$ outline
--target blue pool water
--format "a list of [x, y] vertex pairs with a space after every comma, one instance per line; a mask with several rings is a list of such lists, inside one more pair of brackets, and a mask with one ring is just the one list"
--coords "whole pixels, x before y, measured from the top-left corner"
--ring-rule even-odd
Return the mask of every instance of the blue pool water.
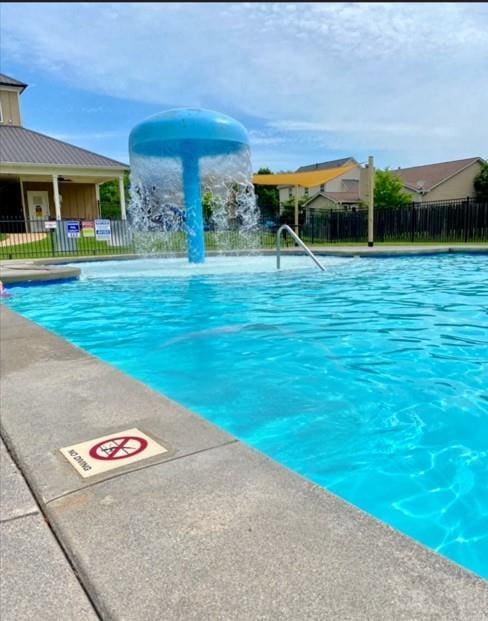
[[328, 269], [322, 274], [303, 259], [283, 258], [284, 270], [276, 273], [272, 258], [215, 259], [197, 267], [178, 260], [160, 260], [83, 264], [83, 281], [30, 288], [14, 287], [7, 303], [17, 311], [190, 408], [290, 468], [482, 576], [488, 577], [488, 255], [444, 255], [425, 257], [366, 259], [322, 259]]

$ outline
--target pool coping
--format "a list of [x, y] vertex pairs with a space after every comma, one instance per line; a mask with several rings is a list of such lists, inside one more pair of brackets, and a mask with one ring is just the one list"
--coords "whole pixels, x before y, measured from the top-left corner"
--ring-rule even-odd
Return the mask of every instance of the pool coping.
[[[0, 280], [5, 284], [45, 282], [65, 281], [79, 278], [81, 272], [80, 268], [71, 266], [75, 263], [110, 261], [141, 260], [148, 257], [136, 254], [116, 255], [108, 255], [80, 256], [56, 258], [0, 260]], [[473, 245], [463, 244], [423, 246], [419, 245], [415, 246], [406, 244], [397, 246], [384, 246], [362, 247], [352, 246], [312, 247], [313, 252], [318, 256], [353, 257], [365, 258], [370, 257], [383, 258], [457, 253], [464, 254], [488, 254], [488, 244]], [[207, 251], [206, 255], [210, 257], [221, 256], [268, 256], [277, 254], [275, 249], [262, 249], [260, 250], [217, 251]], [[185, 258], [187, 253], [169, 253], [151, 254], [150, 258]], [[295, 248], [283, 248], [281, 253], [296, 256], [300, 256], [304, 254], [302, 250]], [[67, 264], [71, 267], [59, 267]]]
[[[101, 619], [147, 619], [147, 610], [165, 610], [168, 618], [285, 619], [307, 618], [396, 619], [481, 619], [488, 608], [488, 582], [482, 579], [248, 447], [205, 420], [2, 305], [0, 312], [2, 368], [2, 436]], [[82, 480], [59, 455], [59, 448], [117, 430], [110, 414], [131, 419], [131, 425], [121, 422], [122, 429], [137, 425], [172, 445], [178, 454], [168, 460], [157, 459], [91, 480]], [[145, 542], [150, 533], [159, 543], [141, 556], [137, 545], [124, 551], [124, 562], [130, 566], [129, 575], [121, 577], [117, 565], [95, 557], [100, 545]], [[102, 398], [105, 423], [94, 409]], [[137, 595], [133, 594], [133, 576], [137, 576]], [[120, 585], [132, 592], [129, 600]], [[168, 507], [167, 498], [178, 499]], [[165, 593], [165, 583], [172, 587]]]

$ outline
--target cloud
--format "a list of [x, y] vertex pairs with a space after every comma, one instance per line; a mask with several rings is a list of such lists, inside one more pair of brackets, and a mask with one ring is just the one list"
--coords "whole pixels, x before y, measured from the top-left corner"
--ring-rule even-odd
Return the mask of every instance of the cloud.
[[60, 133], [55, 131], [43, 130], [39, 130], [40, 132], [58, 140], [67, 142], [78, 141], [82, 141], [86, 142], [99, 140], [103, 141], [114, 138], [124, 138], [127, 136], [127, 132], [120, 130], [96, 132], [65, 133]]
[[257, 119], [254, 129], [263, 133], [250, 136], [255, 146], [277, 157], [282, 146], [300, 151], [299, 143], [315, 148], [345, 150], [347, 155], [358, 150], [387, 151], [402, 164], [487, 154], [488, 128], [485, 117], [488, 106], [488, 12], [486, 5], [453, 3], [430, 4], [358, 3], [207, 3], [25, 4], [3, 3], [1, 42], [4, 56], [18, 63], [27, 62], [61, 82], [94, 92], [165, 106], [202, 106]]

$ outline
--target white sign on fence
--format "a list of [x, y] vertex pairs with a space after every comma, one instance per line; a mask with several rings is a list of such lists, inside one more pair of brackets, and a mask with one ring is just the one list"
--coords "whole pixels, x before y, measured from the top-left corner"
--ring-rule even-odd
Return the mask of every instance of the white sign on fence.
[[104, 219], [96, 219], [95, 222], [95, 235], [97, 240], [102, 241], [107, 241], [111, 239], [111, 224], [110, 220]]

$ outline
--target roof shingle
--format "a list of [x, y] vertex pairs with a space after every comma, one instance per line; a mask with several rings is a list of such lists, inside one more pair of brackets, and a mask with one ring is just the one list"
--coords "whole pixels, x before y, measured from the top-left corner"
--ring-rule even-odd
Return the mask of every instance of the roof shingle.
[[324, 162], [299, 167], [295, 172], [311, 172], [317, 170], [325, 170], [331, 168], [335, 168], [339, 167], [344, 166], [350, 163], [357, 163], [353, 156]]
[[126, 164], [86, 150], [25, 128], [17, 126], [6, 126], [0, 125], [0, 163], [41, 164], [72, 167], [103, 168], [129, 168]]
[[476, 161], [483, 161], [478, 156], [470, 158], [433, 164], [393, 170], [391, 172], [402, 180], [405, 186], [415, 190], [422, 189], [427, 192], [439, 184], [462, 170]]
[[21, 87], [21, 91], [19, 92], [23, 92], [28, 85], [13, 78], [4, 74], [0, 74], [0, 85], [17, 87]]

